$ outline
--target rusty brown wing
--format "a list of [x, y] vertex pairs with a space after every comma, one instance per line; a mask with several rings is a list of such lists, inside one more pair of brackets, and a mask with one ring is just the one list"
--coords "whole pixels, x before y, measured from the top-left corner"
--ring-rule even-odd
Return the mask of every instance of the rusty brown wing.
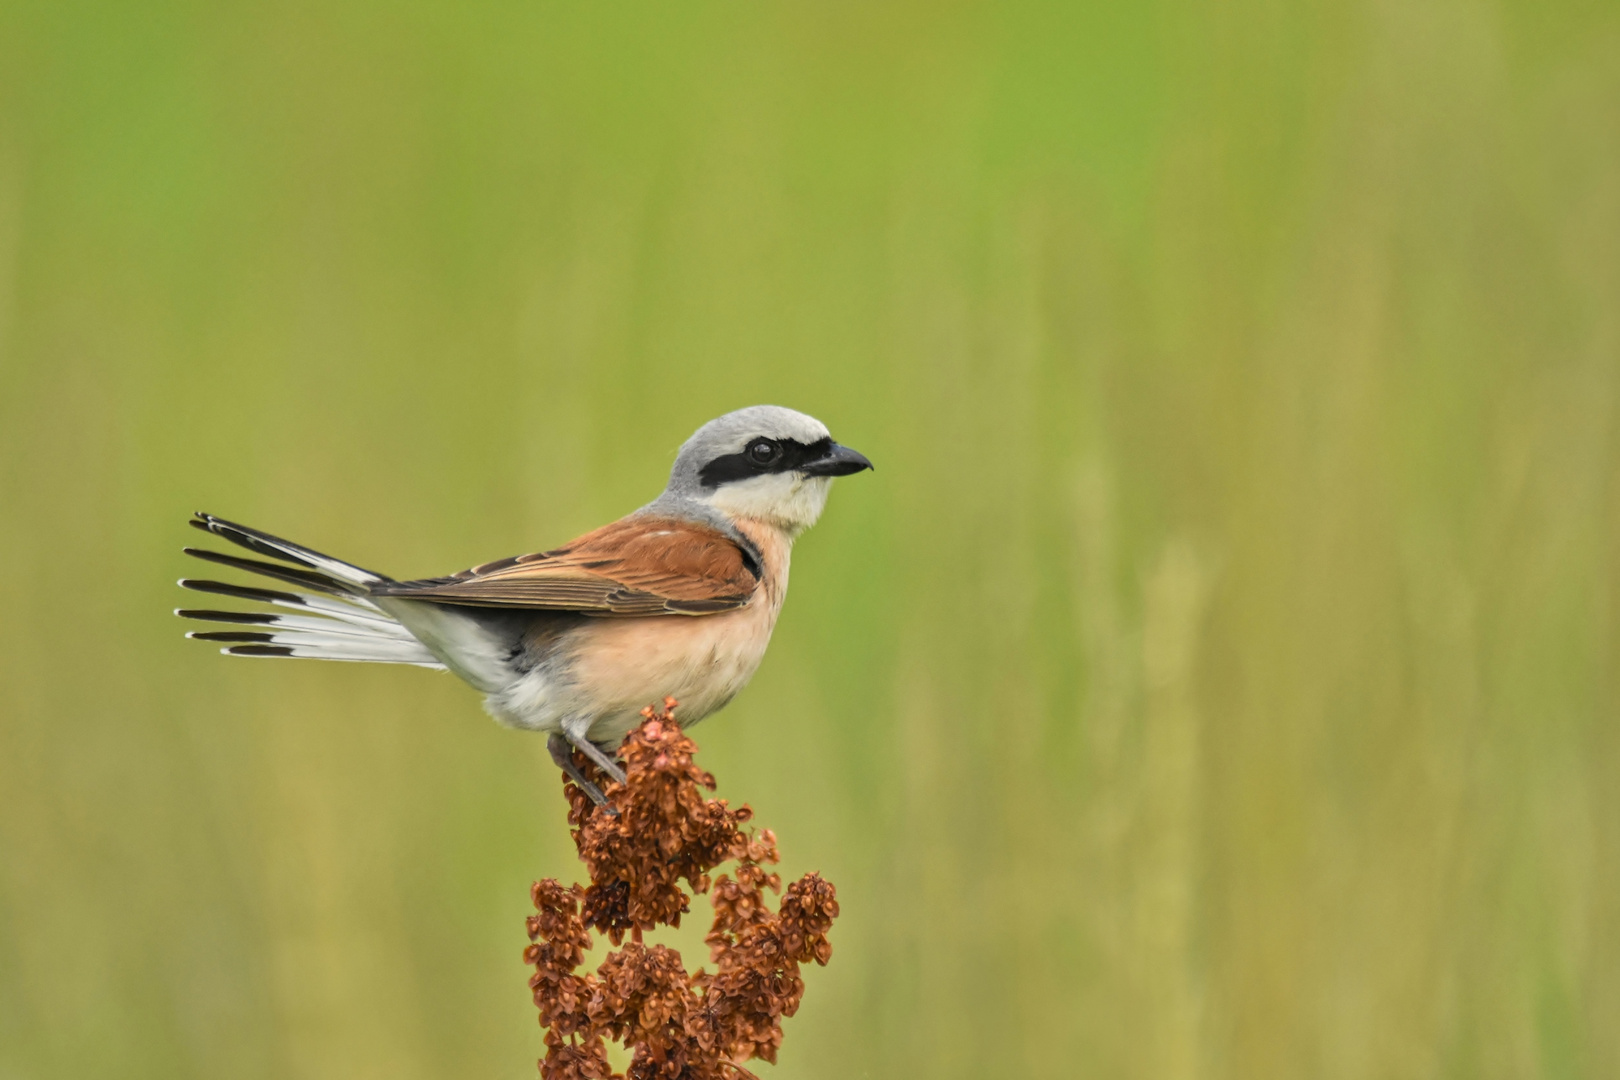
[[729, 536], [701, 524], [667, 518], [633, 515], [584, 535], [557, 549], [483, 564], [449, 577], [383, 584], [372, 587], [371, 594], [455, 605], [568, 611], [600, 616], [703, 615], [734, 609], [746, 603], [758, 585], [757, 563]]

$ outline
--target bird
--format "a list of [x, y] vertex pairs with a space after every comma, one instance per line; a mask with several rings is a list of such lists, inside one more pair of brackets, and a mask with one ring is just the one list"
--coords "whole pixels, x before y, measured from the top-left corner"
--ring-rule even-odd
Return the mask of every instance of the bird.
[[247, 526], [199, 511], [188, 524], [263, 558], [186, 546], [185, 555], [273, 580], [280, 589], [187, 577], [178, 582], [184, 589], [258, 604], [254, 610], [176, 609], [183, 619], [236, 625], [237, 629], [192, 631], [186, 637], [221, 644], [225, 655], [401, 664], [450, 672], [484, 695], [485, 709], [503, 726], [546, 734], [552, 760], [599, 805], [606, 796], [574, 763], [575, 748], [620, 785], [626, 775], [612, 755], [650, 701], [677, 698], [687, 727], [723, 708], [748, 683], [762, 661], [785, 598], [793, 543], [823, 512], [834, 479], [874, 468], [865, 455], [833, 441], [826, 426], [811, 416], [781, 406], [757, 405], [727, 413], [701, 426], [679, 449], [664, 492], [630, 514], [550, 550], [495, 560], [444, 577], [396, 580]]

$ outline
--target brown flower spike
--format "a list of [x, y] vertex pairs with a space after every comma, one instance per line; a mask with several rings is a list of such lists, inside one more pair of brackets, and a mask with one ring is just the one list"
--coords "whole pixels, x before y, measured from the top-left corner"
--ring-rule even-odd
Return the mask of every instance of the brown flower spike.
[[[833, 885], [812, 872], [791, 885], [773, 913], [764, 891], [781, 891], [781, 877], [764, 869], [779, 860], [772, 831], [741, 828], [753, 815], [746, 805], [732, 811], [724, 799], [705, 799], [699, 787], [714, 790], [715, 779], [691, 762], [697, 746], [681, 732], [674, 719], [675, 699], [665, 698], [663, 711], [643, 709], [644, 723], [628, 736], [621, 750], [628, 782], [613, 785], [578, 753], [574, 761], [606, 791], [608, 807], [596, 807], [583, 791], [565, 779], [573, 839], [590, 875], [590, 886], [564, 886], [552, 878], [534, 884], [524, 960], [536, 969], [529, 982], [545, 1033], [544, 1080], [619, 1080], [607, 1061], [607, 1038], [633, 1049], [627, 1080], [731, 1080], [754, 1077], [741, 1063], [757, 1058], [774, 1063], [782, 1039], [781, 1018], [795, 1014], [805, 990], [799, 965], [812, 961], [825, 966], [832, 952], [826, 934], [839, 911]], [[713, 924], [706, 938], [716, 970], [688, 973], [677, 950], [642, 943], [642, 932], [660, 925], [678, 926], [691, 898], [681, 883], [697, 893], [711, 893]], [[616, 945], [594, 973], [577, 974], [594, 929]], [[710, 871], [732, 860], [737, 869], [710, 882]]]

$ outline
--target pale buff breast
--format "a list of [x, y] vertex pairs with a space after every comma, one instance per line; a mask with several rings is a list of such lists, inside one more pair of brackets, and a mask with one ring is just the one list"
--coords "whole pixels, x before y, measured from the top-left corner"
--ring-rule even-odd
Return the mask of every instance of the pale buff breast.
[[570, 662], [571, 697], [590, 707], [573, 722], [588, 722], [587, 736], [598, 743], [616, 744], [639, 720], [639, 710], [670, 695], [679, 701], [678, 717], [689, 726], [725, 705], [751, 678], [763, 658], [784, 599], [788, 581], [791, 541], [780, 529], [759, 522], [739, 521], [737, 526], [760, 548], [763, 575], [760, 587], [744, 607], [716, 615], [593, 620], [578, 632]]

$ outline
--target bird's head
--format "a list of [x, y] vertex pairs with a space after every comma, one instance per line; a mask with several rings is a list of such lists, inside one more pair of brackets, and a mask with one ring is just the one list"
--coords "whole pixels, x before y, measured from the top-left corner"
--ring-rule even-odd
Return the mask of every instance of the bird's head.
[[871, 462], [861, 454], [833, 441], [825, 425], [808, 415], [778, 406], [761, 405], [730, 412], [702, 426], [680, 448], [662, 503], [673, 500], [695, 502], [730, 519], [745, 518], [763, 520], [795, 536], [815, 523], [823, 510], [833, 478], [873, 468]]

